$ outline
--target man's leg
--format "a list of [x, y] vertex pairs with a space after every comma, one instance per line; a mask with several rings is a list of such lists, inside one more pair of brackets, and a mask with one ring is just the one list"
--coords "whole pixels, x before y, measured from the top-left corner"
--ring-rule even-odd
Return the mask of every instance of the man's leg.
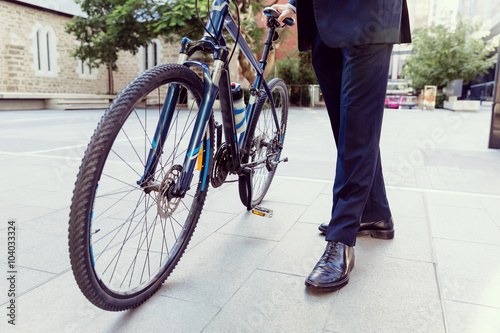
[[[378, 196], [382, 196], [386, 201], [380, 159], [379, 144], [389, 63], [392, 45], [374, 45], [361, 48], [342, 48], [342, 66], [339, 117], [338, 122], [330, 115], [337, 145], [337, 162], [334, 189], [332, 216], [326, 235], [327, 245], [325, 252], [306, 280], [306, 286], [319, 290], [334, 291], [348, 284], [350, 272], [354, 265], [354, 247], [362, 216], [365, 209], [373, 216], [390, 212], [386, 203], [387, 212], [384, 213], [384, 203], [375, 209], [371, 206], [380, 205]], [[328, 65], [328, 55], [315, 54], [313, 48], [313, 60], [316, 73]], [[324, 90], [328, 86], [321, 82], [325, 80], [320, 73], [318, 79]], [[374, 199], [366, 206], [372, 194]], [[323, 90], [325, 96], [331, 91]]]
[[[321, 88], [328, 113], [336, 146], [338, 142], [340, 118], [340, 110], [342, 79], [343, 59], [342, 50], [330, 48], [324, 44], [317, 33], [312, 48], [312, 60], [316, 75]], [[390, 218], [391, 214], [385, 192], [385, 188], [379, 156], [377, 163], [377, 167], [372, 188], [364, 210], [362, 216], [361, 223], [372, 222]]]
[[370, 192], [363, 211], [361, 219], [361, 223], [365, 223], [378, 221], [390, 219], [392, 215], [390, 210], [389, 205], [386, 194], [385, 185], [382, 170], [381, 162], [380, 151], [379, 151], [377, 159], [377, 163], [374, 178]]
[[382, 203], [376, 210], [370, 207], [372, 218], [377, 214], [387, 215], [379, 218], [387, 218], [390, 214], [387, 202], [381, 169], [379, 146], [389, 63], [392, 45], [388, 44], [382, 44], [362, 47], [351, 47], [342, 49], [343, 55], [342, 90], [341, 95], [340, 120], [337, 165], [334, 187], [334, 195], [331, 221], [326, 234], [326, 240], [340, 242], [349, 246], [355, 246], [356, 236], [366, 204], [369, 198], [374, 199], [368, 204], [373, 206]]
[[325, 45], [319, 36], [318, 31], [316, 33], [312, 49], [312, 64], [321, 89], [329, 117], [336, 146], [338, 141], [340, 118], [341, 88], [342, 84], [343, 55], [341, 49], [333, 49]]

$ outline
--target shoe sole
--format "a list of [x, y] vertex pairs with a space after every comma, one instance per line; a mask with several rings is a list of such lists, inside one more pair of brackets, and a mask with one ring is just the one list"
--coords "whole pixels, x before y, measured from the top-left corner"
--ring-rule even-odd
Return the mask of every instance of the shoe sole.
[[328, 292], [339, 290], [348, 284], [349, 280], [350, 273], [354, 267], [354, 263], [353, 263], [349, 271], [344, 279], [340, 281], [333, 283], [320, 285], [316, 284], [312, 281], [310, 281], [308, 277], [305, 282], [306, 287], [317, 291]]
[[393, 239], [394, 237], [394, 229], [392, 230], [367, 230], [359, 231], [356, 236], [371, 236], [372, 238], [381, 239]]
[[[357, 237], [366, 236], [371, 236], [372, 238], [381, 239], [393, 239], [395, 233], [394, 229], [392, 230], [366, 230], [360, 231], [357, 233]], [[318, 228], [321, 234], [326, 234], [326, 230], [322, 230], [321, 228]]]

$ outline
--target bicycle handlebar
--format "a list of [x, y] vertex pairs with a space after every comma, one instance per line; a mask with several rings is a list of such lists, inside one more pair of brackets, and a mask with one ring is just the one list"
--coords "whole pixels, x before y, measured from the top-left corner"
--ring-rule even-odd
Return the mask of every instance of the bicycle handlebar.
[[[278, 11], [270, 7], [266, 7], [263, 12], [266, 16], [275, 18], [276, 19], [281, 15]], [[293, 26], [295, 24], [295, 20], [292, 18], [285, 18], [283, 21], [284, 24], [289, 26]]]

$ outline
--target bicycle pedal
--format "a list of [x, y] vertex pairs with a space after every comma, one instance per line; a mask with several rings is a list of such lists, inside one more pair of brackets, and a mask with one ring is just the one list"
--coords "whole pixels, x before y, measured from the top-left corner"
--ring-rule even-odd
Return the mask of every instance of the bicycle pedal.
[[270, 209], [259, 206], [256, 206], [250, 211], [254, 214], [263, 217], [271, 218], [273, 215], [273, 211]]
[[279, 163], [286, 162], [284, 163], [288, 162], [288, 157], [284, 157], [286, 158], [276, 161], [272, 162], [273, 166], [275, 166], [279, 164]]

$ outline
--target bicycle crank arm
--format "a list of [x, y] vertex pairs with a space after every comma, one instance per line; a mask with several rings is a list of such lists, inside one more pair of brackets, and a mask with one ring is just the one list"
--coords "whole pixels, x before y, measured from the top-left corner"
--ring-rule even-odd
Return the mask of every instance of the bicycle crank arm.
[[[274, 153], [269, 155], [265, 158], [263, 158], [259, 160], [247, 163], [242, 164], [241, 166], [243, 167], [247, 167], [251, 168], [256, 166], [260, 164], [266, 163], [267, 160], [275, 155], [277, 155], [277, 153]], [[288, 157], [285, 157], [285, 158], [278, 161], [272, 161], [271, 163], [274, 165], [276, 165], [282, 162], [288, 162]]]

